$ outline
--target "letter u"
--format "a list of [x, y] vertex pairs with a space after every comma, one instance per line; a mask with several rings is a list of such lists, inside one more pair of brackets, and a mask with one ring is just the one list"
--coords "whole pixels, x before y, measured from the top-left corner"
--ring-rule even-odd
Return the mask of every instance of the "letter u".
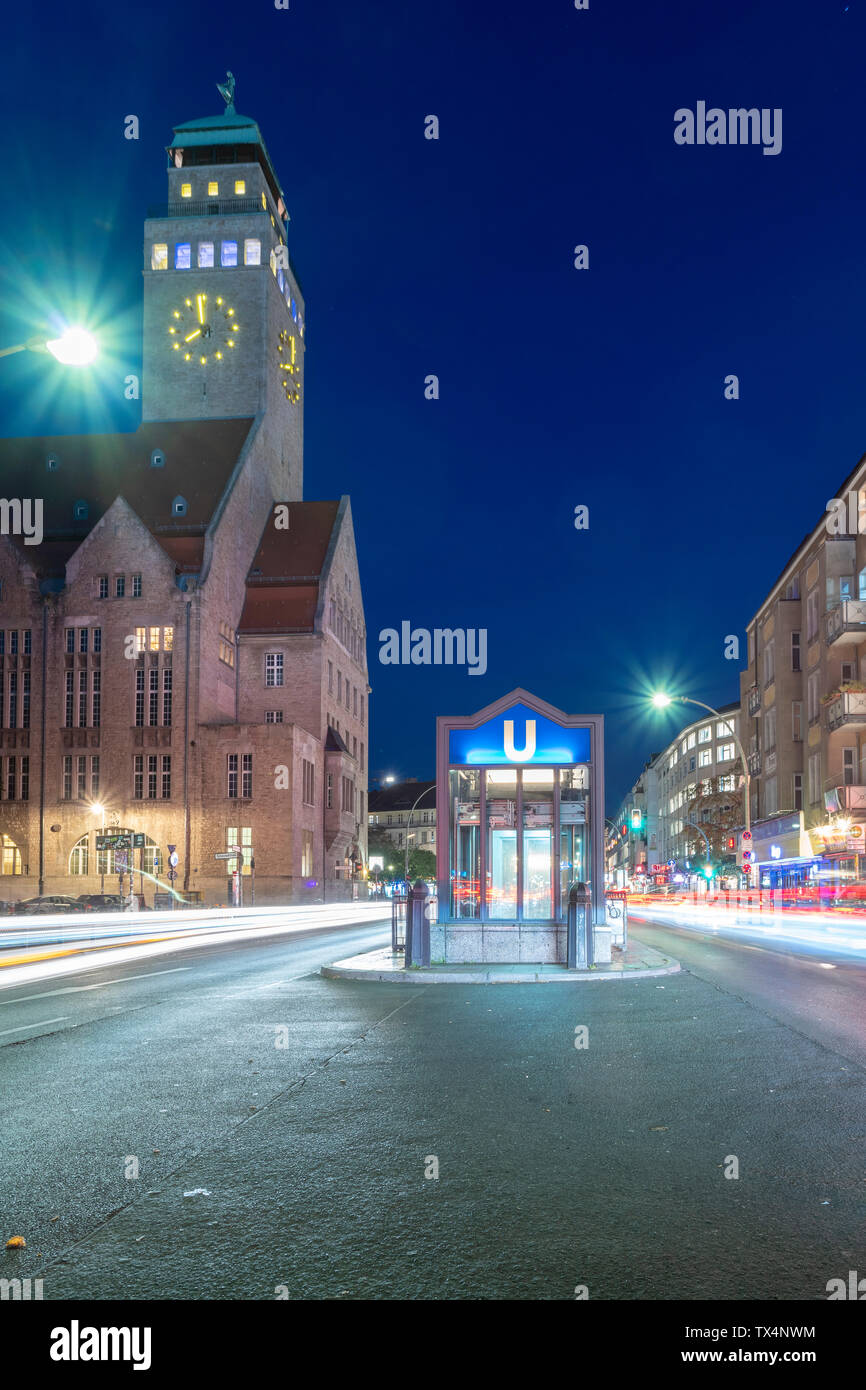
[[525, 746], [523, 750], [516, 750], [514, 744], [514, 721], [504, 720], [504, 750], [507, 758], [514, 761], [524, 761], [529, 759], [534, 755], [536, 748], [536, 721], [526, 719]]

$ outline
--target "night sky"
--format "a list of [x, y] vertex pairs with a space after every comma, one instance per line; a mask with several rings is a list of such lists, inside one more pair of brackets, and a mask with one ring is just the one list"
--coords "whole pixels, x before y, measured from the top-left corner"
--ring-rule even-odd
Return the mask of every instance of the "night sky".
[[[863, 0], [732, 0], [722, 5], [596, 0], [582, 13], [568, 0], [442, 0], [435, 6], [396, 0], [292, 0], [288, 12], [253, 3], [48, 4], [5, 17], [2, 347], [43, 330], [53, 311], [98, 330], [107, 351], [91, 378], [27, 353], [0, 362], [4, 435], [136, 428], [140, 404], [123, 401], [123, 375], [140, 370], [142, 218], [166, 197], [165, 152], [174, 123], [222, 110], [215, 83], [234, 71], [237, 111], [258, 120], [291, 211], [290, 249], [303, 283], [307, 312], [305, 496], [352, 498], [365, 598], [372, 697], [370, 775], [433, 775], [435, 715], [469, 713], [519, 685], [565, 709], [607, 715], [608, 810], [684, 719], [647, 708], [646, 693], [659, 685], [718, 705], [738, 698], [738, 662], [723, 659], [725, 635], [740, 634], [796, 545], [866, 449]], [[459, 668], [380, 666], [378, 632], [406, 620], [416, 627], [487, 628], [488, 671], [478, 678]], [[715, 107], [783, 108], [783, 151], [674, 144], [674, 111], [701, 101]], [[123, 139], [124, 116], [140, 116], [141, 140]], [[438, 373], [441, 399], [424, 400], [424, 378]], [[589, 271], [573, 269], [575, 245], [589, 245]], [[740, 400], [723, 399], [726, 374], [739, 375]], [[440, 140], [424, 140], [424, 116], [439, 116]], [[590, 506], [590, 530], [574, 530], [576, 505]]]

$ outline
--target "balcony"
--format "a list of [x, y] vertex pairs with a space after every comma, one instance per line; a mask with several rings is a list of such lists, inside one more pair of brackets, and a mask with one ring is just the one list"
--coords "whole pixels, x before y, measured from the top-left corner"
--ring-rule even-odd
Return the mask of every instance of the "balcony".
[[855, 811], [866, 812], [866, 786], [860, 785], [845, 785], [837, 788], [839, 798], [840, 810], [851, 812]]
[[752, 752], [747, 757], [747, 763], [750, 776], [758, 776], [761, 772], [761, 756], [760, 752]]
[[761, 693], [757, 683], [748, 689], [748, 711], [750, 716], [755, 716], [759, 714], [761, 709]]
[[825, 633], [827, 644], [831, 646], [834, 642], [844, 639], [846, 643], [857, 644], [866, 641], [866, 602], [854, 600], [842, 600], [825, 615]]
[[852, 728], [866, 728], [866, 692], [844, 691], [837, 694], [826, 706], [828, 729], [832, 731], [841, 727]]

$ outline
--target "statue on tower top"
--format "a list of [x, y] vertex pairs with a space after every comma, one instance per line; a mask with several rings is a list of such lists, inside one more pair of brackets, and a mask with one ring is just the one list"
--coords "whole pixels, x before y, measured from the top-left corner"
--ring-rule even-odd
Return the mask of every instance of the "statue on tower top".
[[234, 75], [229, 71], [226, 72], [226, 82], [216, 84], [221, 95], [226, 103], [226, 114], [236, 114], [234, 103], [235, 81]]

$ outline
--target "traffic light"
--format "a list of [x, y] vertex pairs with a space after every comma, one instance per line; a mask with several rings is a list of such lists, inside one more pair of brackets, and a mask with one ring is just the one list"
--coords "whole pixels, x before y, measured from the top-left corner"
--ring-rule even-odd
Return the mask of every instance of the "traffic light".
[[643, 818], [643, 814], [640, 808], [635, 807], [631, 809], [630, 816], [631, 829], [639, 831], [642, 827]]
[[628, 833], [627, 827], [624, 824], [620, 829], [620, 834], [622, 838], [626, 838]]
[[713, 877], [715, 872], [715, 867], [710, 864], [705, 865], [703, 872], [706, 878], [710, 881]]

